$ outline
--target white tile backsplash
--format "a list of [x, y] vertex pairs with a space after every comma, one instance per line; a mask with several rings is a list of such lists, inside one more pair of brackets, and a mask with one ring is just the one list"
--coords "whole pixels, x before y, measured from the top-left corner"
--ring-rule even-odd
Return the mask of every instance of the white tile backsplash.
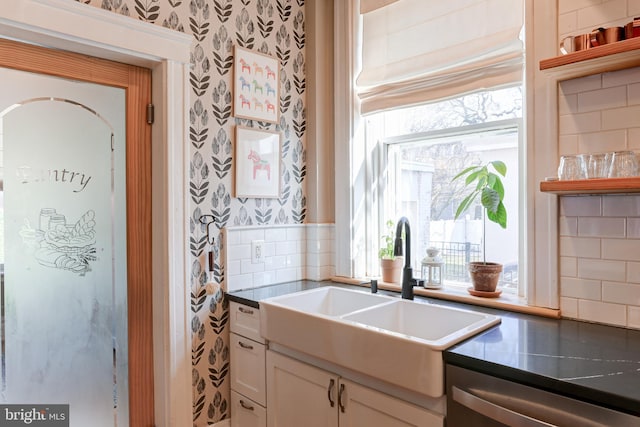
[[560, 275], [566, 277], [577, 277], [577, 258], [573, 257], [567, 257], [561, 256], [559, 266], [560, 271]]
[[578, 300], [578, 319], [602, 323], [606, 323], [619, 326], [626, 326], [626, 305], [620, 304], [607, 303], [598, 301], [586, 300]]
[[[325, 280], [335, 275], [335, 263], [334, 224], [295, 224], [264, 227], [232, 227], [225, 229], [226, 291], [232, 291], [304, 279], [315, 280]], [[251, 263], [251, 240], [264, 240], [264, 263]]]
[[601, 75], [592, 75], [585, 77], [562, 81], [559, 85], [559, 89], [561, 96], [575, 94], [588, 91], [599, 89], [602, 87], [602, 79]]
[[[561, 312], [564, 317], [640, 329], [640, 195], [595, 195], [559, 197], [560, 301]], [[562, 81], [559, 85], [558, 103], [559, 117], [558, 159], [561, 154], [604, 152], [627, 149], [640, 152], [640, 67]], [[626, 24], [635, 16], [640, 16], [640, 0], [558, 0], [558, 40], [565, 36], [591, 32], [594, 28]]]
[[628, 314], [627, 321], [627, 326], [631, 328], [640, 329], [640, 307], [628, 306], [627, 311], [628, 309], [627, 316]]
[[640, 128], [636, 127], [635, 128], [631, 128], [627, 130], [628, 148], [635, 151], [640, 151]]
[[627, 272], [626, 281], [630, 283], [640, 283], [640, 263], [632, 262], [627, 262], [626, 267]]
[[578, 236], [583, 237], [625, 237], [625, 222], [624, 218], [598, 217], [580, 217], [578, 220]]
[[621, 20], [625, 20], [627, 16], [627, 0], [612, 0], [600, 2], [601, 1], [591, 2], [591, 7], [585, 7], [577, 11], [578, 15], [577, 24], [579, 28], [593, 29], [613, 23], [617, 23]]
[[630, 261], [640, 261], [640, 240], [632, 239], [602, 239], [602, 259], [610, 259]]
[[578, 277], [599, 280], [605, 280], [624, 281], [626, 276], [625, 271], [625, 265], [624, 261], [619, 261], [595, 259], [578, 258]]
[[607, 302], [636, 306], [640, 307], [640, 285], [624, 283], [602, 282], [602, 301]]
[[628, 105], [636, 105], [640, 104], [640, 83], [635, 83], [637, 84], [631, 84], [628, 86], [628, 90], [627, 99]]
[[559, 141], [559, 155], [574, 154], [579, 153], [578, 144], [579, 139], [578, 135], [562, 135], [558, 137]]
[[577, 134], [583, 132], [594, 132], [602, 129], [601, 120], [602, 112], [598, 111], [594, 112], [562, 115], [559, 118], [559, 131], [560, 135]]
[[600, 246], [600, 239], [592, 238], [561, 237], [560, 237], [560, 256], [566, 256], [584, 258], [600, 258], [601, 251]]
[[586, 216], [601, 216], [601, 197], [588, 197], [564, 197], [560, 198], [560, 215], [569, 217]]
[[561, 216], [559, 219], [559, 234], [562, 236], [577, 236], [578, 232], [578, 218], [572, 217]]
[[578, 153], [595, 153], [622, 150], [627, 148], [627, 130], [614, 130], [612, 131], [605, 131], [581, 134], [578, 137]]
[[558, 107], [558, 111], [560, 115], [564, 115], [578, 113], [578, 94], [573, 94], [571, 95], [567, 95], [559, 99]]
[[574, 298], [565, 297], [561, 297], [560, 302], [562, 309], [562, 316], [565, 317], [576, 319], [578, 318], [578, 299]]
[[578, 108], [578, 112], [590, 112], [614, 108], [625, 107], [627, 104], [627, 90], [626, 86], [615, 86], [617, 87], [606, 88], [585, 92], [577, 93]]
[[640, 196], [636, 195], [619, 196], [613, 195], [611, 196], [603, 197], [603, 215], [606, 216], [635, 217], [640, 217]]
[[602, 286], [601, 281], [595, 280], [583, 279], [567, 277], [561, 278], [561, 297], [569, 297], [581, 299], [598, 300], [598, 301], [602, 299]]
[[630, 69], [620, 70], [615, 72], [602, 74], [602, 87], [622, 86], [626, 85], [640, 82], [640, 75], [637, 71], [637, 69], [629, 68]]
[[630, 106], [628, 107], [611, 109], [602, 111], [602, 130], [620, 129], [624, 129], [638, 126], [638, 117], [640, 117], [640, 106]]

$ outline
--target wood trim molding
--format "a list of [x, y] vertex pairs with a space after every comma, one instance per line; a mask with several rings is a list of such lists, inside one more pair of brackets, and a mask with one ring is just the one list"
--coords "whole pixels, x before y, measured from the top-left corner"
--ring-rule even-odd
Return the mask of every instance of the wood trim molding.
[[9, 2], [3, 2], [0, 14], [0, 35], [46, 46], [145, 67], [149, 67], [161, 60], [170, 60], [189, 64], [189, 49], [184, 48], [193, 38], [189, 35], [78, 2], [66, 0], [13, 0]]
[[124, 88], [126, 95], [126, 164], [127, 176], [126, 187], [127, 207], [128, 324], [129, 334], [129, 388], [130, 426], [148, 426], [154, 424], [154, 401], [152, 287], [151, 176], [151, 128], [146, 122], [146, 105], [151, 103], [151, 70], [140, 67], [108, 61], [73, 53], [52, 50], [36, 46], [0, 39], [0, 66], [30, 72]]
[[171, 427], [192, 425], [191, 341], [189, 301], [188, 232], [188, 197], [185, 193], [189, 177], [188, 113], [189, 109], [189, 61], [192, 36], [77, 2], [65, 0], [13, 0], [0, 7], [0, 38], [12, 38], [25, 42], [145, 67], [152, 68], [152, 92], [156, 113], [156, 122], [152, 127], [153, 149], [152, 158], [153, 168], [153, 295], [154, 307], [153, 320], [154, 342], [155, 411], [156, 425]]

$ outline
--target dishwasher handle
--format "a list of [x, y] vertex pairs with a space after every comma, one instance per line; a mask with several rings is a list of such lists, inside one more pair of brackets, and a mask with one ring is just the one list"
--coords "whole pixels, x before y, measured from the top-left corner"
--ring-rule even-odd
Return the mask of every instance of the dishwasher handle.
[[453, 400], [466, 407], [486, 417], [488, 417], [504, 424], [515, 427], [555, 427], [555, 425], [525, 415], [498, 405], [474, 395], [455, 386], [452, 386], [452, 394]]

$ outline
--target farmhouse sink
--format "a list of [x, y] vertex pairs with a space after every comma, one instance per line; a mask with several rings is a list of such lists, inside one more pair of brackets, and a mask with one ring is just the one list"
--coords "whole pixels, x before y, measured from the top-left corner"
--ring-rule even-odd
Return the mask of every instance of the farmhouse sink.
[[343, 320], [355, 322], [369, 328], [373, 331], [388, 334], [422, 343], [435, 350], [443, 350], [462, 340], [472, 336], [500, 321], [498, 317], [475, 312], [430, 304], [412, 302], [405, 300], [400, 300], [386, 305], [344, 316]]
[[301, 311], [311, 314], [318, 314], [330, 316], [339, 316], [385, 302], [389, 302], [393, 298], [380, 295], [355, 291], [334, 287], [322, 287], [311, 290], [299, 292], [278, 297], [268, 300], [272, 304], [276, 304], [294, 310]]
[[497, 316], [422, 302], [403, 300], [393, 297], [334, 287], [325, 287], [267, 299], [260, 302], [261, 334], [269, 341], [411, 391], [431, 397], [438, 397], [444, 394], [444, 366], [442, 358], [443, 350], [500, 322]]

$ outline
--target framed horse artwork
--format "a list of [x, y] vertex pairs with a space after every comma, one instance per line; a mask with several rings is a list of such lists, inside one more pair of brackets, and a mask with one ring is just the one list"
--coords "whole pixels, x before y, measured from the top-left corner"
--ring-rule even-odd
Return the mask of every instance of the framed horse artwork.
[[236, 45], [234, 48], [233, 113], [235, 117], [273, 123], [279, 123], [279, 93], [280, 65], [278, 59], [265, 54], [243, 48]]
[[235, 197], [266, 198], [280, 198], [281, 150], [280, 133], [272, 131], [236, 126], [235, 131]]

